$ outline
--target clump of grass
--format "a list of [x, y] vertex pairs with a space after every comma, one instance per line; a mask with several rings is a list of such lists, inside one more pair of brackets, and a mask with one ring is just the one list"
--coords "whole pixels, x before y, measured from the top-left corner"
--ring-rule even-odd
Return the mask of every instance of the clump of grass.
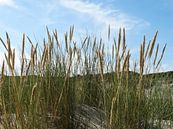
[[[85, 104], [91, 107], [95, 107], [101, 110], [105, 113], [105, 120], [102, 122], [105, 123], [105, 128], [116, 129], [128, 128], [129, 129], [142, 129], [149, 128], [153, 125], [154, 127], [154, 120], [157, 119], [161, 120], [167, 118], [172, 119], [172, 98], [167, 96], [167, 101], [164, 100], [159, 91], [146, 95], [146, 89], [152, 87], [153, 78], [145, 75], [152, 66], [155, 70], [159, 69], [166, 47], [165, 45], [159, 58], [159, 51], [159, 45], [155, 48], [156, 40], [158, 32], [154, 36], [153, 40], [146, 44], [145, 35], [140, 48], [139, 59], [132, 70], [131, 61], [131, 57], [130, 50], [127, 48], [125, 30], [124, 28], [119, 30], [118, 39], [117, 43], [115, 38], [111, 39], [110, 25], [108, 29], [108, 38], [109, 42], [112, 42], [112, 52], [111, 59], [105, 49], [105, 44], [103, 43], [103, 39], [91, 38], [90, 36], [86, 36], [78, 47], [77, 41], [73, 41], [74, 29], [73, 25], [68, 33], [67, 31], [64, 36], [64, 41], [60, 42], [56, 30], [51, 33], [47, 27], [47, 40], [43, 40], [42, 53], [38, 51], [39, 47], [37, 43], [36, 46], [28, 36], [27, 39], [31, 45], [30, 56], [29, 62], [25, 62], [25, 47], [26, 37], [23, 33], [22, 41], [21, 64], [21, 68], [20, 72], [15, 70], [15, 49], [12, 49], [10, 39], [8, 34], [6, 34], [6, 43], [0, 38], [1, 41], [7, 53], [5, 55], [5, 60], [2, 64], [0, 87], [0, 102], [1, 116], [3, 117], [2, 124], [4, 128], [24, 128], [28, 129], [32, 128], [36, 128], [40, 129], [58, 127], [56, 128], [71, 129], [77, 127], [72, 120], [74, 119], [76, 110], [76, 106]], [[5, 75], [5, 66], [7, 66], [9, 75]], [[137, 70], [137, 64], [139, 64], [139, 70]], [[16, 118], [12, 119], [11, 115], [12, 115]], [[165, 91], [166, 95], [169, 91]], [[165, 111], [165, 106], [168, 112]]]

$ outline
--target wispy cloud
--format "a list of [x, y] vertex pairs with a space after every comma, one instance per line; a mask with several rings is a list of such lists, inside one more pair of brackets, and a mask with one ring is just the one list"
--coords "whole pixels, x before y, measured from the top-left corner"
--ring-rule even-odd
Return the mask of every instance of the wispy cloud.
[[16, 9], [17, 6], [14, 1], [15, 0], [0, 0], [0, 6], [6, 6], [15, 7]]
[[111, 25], [112, 30], [113, 29], [117, 29], [120, 27], [124, 27], [127, 29], [132, 29], [137, 26], [145, 26], [149, 24], [148, 22], [139, 18], [133, 17], [128, 15], [124, 13], [119, 10], [117, 10], [109, 8], [104, 8], [102, 7], [102, 3], [98, 4], [92, 3], [87, 1], [77, 0], [60, 0], [61, 4], [65, 7], [69, 9], [71, 9], [80, 13], [90, 16], [96, 24], [101, 24], [105, 26]]

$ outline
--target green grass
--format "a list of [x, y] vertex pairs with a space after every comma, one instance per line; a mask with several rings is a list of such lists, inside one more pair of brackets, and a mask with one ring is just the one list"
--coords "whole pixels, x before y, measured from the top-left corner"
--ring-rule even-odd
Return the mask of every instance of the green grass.
[[[131, 66], [131, 56], [130, 52], [127, 48], [125, 36], [125, 29], [119, 31], [118, 40], [110, 39], [110, 27], [108, 31], [108, 43], [112, 42], [112, 54], [110, 55], [105, 51], [106, 42], [105, 45], [101, 39], [92, 38], [88, 36], [82, 40], [81, 45], [76, 45], [76, 41], [73, 40], [74, 27], [70, 27], [70, 31], [65, 34], [64, 41], [60, 42], [56, 29], [52, 34], [47, 30], [48, 40], [44, 42], [43, 49], [41, 53], [37, 50], [40, 46], [34, 46], [31, 40], [27, 38], [31, 44], [30, 62], [25, 62], [25, 35], [23, 35], [22, 50], [21, 68], [20, 72], [15, 70], [15, 51], [12, 49], [8, 34], [5, 42], [1, 40], [6, 51], [6, 59], [1, 71], [2, 71], [2, 75], [0, 85], [0, 109], [2, 118], [3, 118], [1, 122], [5, 129], [42, 129], [51, 128], [53, 122], [57, 128], [72, 129], [77, 127], [72, 121], [75, 111], [76, 106], [84, 104], [102, 110], [105, 114], [106, 129], [146, 129], [151, 128], [154, 124], [154, 120], [159, 120], [157, 127], [161, 129], [161, 124], [162, 120], [173, 120], [173, 98], [171, 98], [171, 88], [160, 89], [167, 83], [164, 82], [170, 82], [169, 76], [162, 77], [158, 74], [143, 75], [149, 73], [148, 69], [154, 69], [154, 71], [158, 71], [166, 46], [163, 49], [160, 57], [158, 57], [158, 47], [155, 48], [157, 33], [155, 35], [151, 43], [146, 43], [145, 38], [140, 48], [139, 59], [134, 66]], [[11, 122], [10, 114], [15, 114], [15, 119]], [[150, 91], [146, 96], [146, 89], [150, 89]], [[10, 73], [12, 76], [5, 75], [6, 72]], [[160, 83], [156, 81], [160, 79], [164, 81]], [[5, 65], [8, 69], [4, 69]]]

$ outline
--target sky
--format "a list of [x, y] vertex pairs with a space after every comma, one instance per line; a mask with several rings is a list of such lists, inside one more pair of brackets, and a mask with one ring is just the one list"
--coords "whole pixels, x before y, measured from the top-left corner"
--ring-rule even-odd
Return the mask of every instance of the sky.
[[[94, 35], [100, 36], [104, 37], [108, 27], [110, 25], [112, 33], [113, 31], [116, 38], [119, 27], [126, 27], [127, 45], [131, 50], [134, 57], [138, 56], [140, 44], [142, 41], [144, 35], [146, 35], [146, 40], [148, 41], [153, 38], [154, 35], [157, 30], [159, 31], [157, 41], [162, 48], [167, 42], [166, 52], [162, 62], [162, 71], [168, 71], [173, 70], [173, 4], [173, 0], [142, 0], [144, 1], [136, 0], [24, 0], [0, 0], [0, 37], [5, 38], [5, 33], [8, 32], [11, 38], [12, 46], [18, 49], [20, 49], [22, 37], [22, 33], [24, 33], [30, 37], [33, 41], [42, 43], [42, 39], [46, 36], [46, 25], [51, 30], [57, 29], [62, 36], [69, 29], [70, 25], [74, 25], [76, 34], [79, 37], [81, 37], [87, 33]], [[0, 49], [0, 55], [4, 55], [3, 49]], [[0, 44], [0, 48], [3, 48], [2, 44]], [[2, 58], [0, 58], [0, 65], [2, 61]]]

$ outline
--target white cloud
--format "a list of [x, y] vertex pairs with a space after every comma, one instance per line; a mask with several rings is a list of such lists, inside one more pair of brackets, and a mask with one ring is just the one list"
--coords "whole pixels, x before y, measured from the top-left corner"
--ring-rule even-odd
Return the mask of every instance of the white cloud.
[[173, 66], [168, 64], [161, 64], [159, 71], [160, 72], [172, 71], [173, 70]]
[[0, 6], [4, 6], [17, 7], [15, 4], [14, 0], [0, 0]]
[[125, 27], [127, 29], [132, 29], [137, 26], [145, 26], [149, 24], [149, 23], [145, 21], [138, 18], [132, 17], [127, 15], [119, 10], [116, 10], [108, 8], [102, 8], [104, 7], [100, 5], [102, 4], [97, 4], [86, 1], [78, 0], [60, 0], [60, 3], [65, 7], [73, 10], [83, 14], [87, 16], [87, 15], [91, 17], [96, 24], [100, 24], [106, 26], [107, 28], [109, 24], [110, 25], [112, 29], [117, 29], [121, 27]]

